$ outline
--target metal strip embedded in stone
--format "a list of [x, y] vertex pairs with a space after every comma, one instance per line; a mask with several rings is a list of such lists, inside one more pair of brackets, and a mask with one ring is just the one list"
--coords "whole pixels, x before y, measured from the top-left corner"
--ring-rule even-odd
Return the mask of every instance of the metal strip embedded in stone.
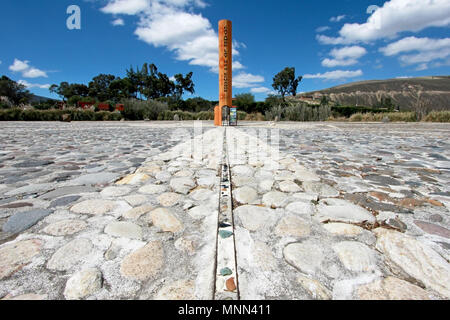
[[226, 143], [226, 128], [224, 131], [224, 146], [222, 159], [219, 202], [218, 228], [217, 243], [217, 261], [215, 295], [215, 300], [239, 300], [238, 278], [236, 264], [236, 257], [234, 233], [234, 222], [232, 212], [232, 207], [231, 178]]

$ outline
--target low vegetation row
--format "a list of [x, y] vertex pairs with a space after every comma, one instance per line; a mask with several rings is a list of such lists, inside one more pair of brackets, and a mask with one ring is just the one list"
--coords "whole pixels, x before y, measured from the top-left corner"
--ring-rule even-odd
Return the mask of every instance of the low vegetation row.
[[[182, 99], [185, 92], [193, 94], [195, 86], [192, 79], [192, 71], [186, 75], [178, 74], [169, 78], [166, 74], [159, 72], [155, 64], [145, 64], [140, 68], [126, 70], [126, 78], [121, 78], [113, 75], [101, 74], [95, 77], [87, 85], [83, 84], [62, 82], [51, 86], [50, 91], [60, 96], [63, 101], [38, 99], [33, 102], [32, 96], [23, 84], [14, 81], [5, 76], [0, 77], [0, 121], [16, 120], [29, 121], [46, 121], [69, 120], [73, 121], [126, 120], [213, 120], [215, 107], [219, 101], [210, 101], [199, 97]], [[398, 107], [389, 97], [383, 98], [373, 106], [343, 106], [331, 101], [324, 95], [320, 101], [310, 97], [295, 98], [302, 77], [295, 74], [295, 68], [286, 68], [274, 76], [272, 86], [279, 95], [270, 95], [263, 101], [256, 102], [254, 94], [248, 93], [237, 94], [232, 105], [238, 107], [238, 120], [257, 121], [325, 121], [329, 120], [358, 122], [367, 121], [420, 121], [449, 122], [449, 111], [434, 112], [432, 108], [422, 108], [425, 102], [419, 99], [412, 109], [415, 112], [400, 112]]]
[[[113, 112], [103, 111], [97, 112], [90, 110], [71, 109], [59, 110], [39, 110], [31, 109], [11, 108], [0, 110], [0, 121], [109, 121], [132, 120], [170, 121], [177, 120], [214, 120], [214, 112], [210, 111], [191, 112], [178, 110], [169, 110], [166, 104], [156, 101], [148, 100], [150, 101], [137, 101], [125, 104], [124, 112]], [[247, 113], [242, 111], [238, 111], [238, 121], [338, 121], [361, 122], [415, 122], [419, 121], [432, 122], [450, 122], [450, 111], [431, 112], [424, 118], [420, 120], [415, 112], [355, 113], [350, 117], [336, 116], [331, 107], [327, 106], [321, 106], [313, 107], [299, 104], [285, 107], [275, 107], [267, 111], [265, 115], [261, 113]]]

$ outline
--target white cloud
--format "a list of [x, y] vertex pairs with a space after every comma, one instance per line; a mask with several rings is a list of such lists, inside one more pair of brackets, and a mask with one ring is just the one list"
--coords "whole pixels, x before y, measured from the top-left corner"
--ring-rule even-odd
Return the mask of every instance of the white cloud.
[[[188, 61], [188, 64], [207, 67], [214, 72], [218, 72], [218, 35], [214, 30], [209, 20], [201, 15], [193, 12], [196, 7], [203, 8], [207, 5], [200, 0], [110, 0], [108, 4], [101, 9], [104, 13], [117, 15], [120, 14], [137, 15], [140, 19], [135, 33], [139, 39], [147, 43], [156, 47], [165, 47], [175, 53], [175, 59], [182, 61]], [[236, 71], [245, 67], [235, 58], [239, 55], [238, 48], [243, 46], [234, 42], [233, 55], [234, 58], [233, 67]]]
[[21, 72], [27, 70], [29, 67], [29, 61], [23, 61], [16, 59], [15, 58], [13, 65], [10, 66], [9, 69], [10, 70], [14, 72]]
[[113, 0], [108, 3], [105, 7], [101, 9], [102, 12], [112, 14], [121, 14], [134, 15], [143, 11], [147, 9], [150, 4], [150, 0]]
[[408, 55], [404, 55], [399, 58], [401, 62], [407, 65], [430, 62], [435, 60], [444, 59], [448, 57], [450, 57], [450, 47], [447, 48], [439, 50], [424, 51], [414, 54]]
[[364, 75], [363, 74], [362, 70], [353, 71], [335, 70], [336, 71], [325, 72], [327, 73], [308, 74], [304, 75], [305, 80], [306, 79], [318, 79], [335, 80], [349, 78], [354, 78], [360, 76]]
[[[392, 43], [387, 46], [379, 49], [385, 56], [392, 56], [404, 53], [399, 57], [399, 61], [405, 65], [421, 64], [415, 69], [419, 71], [428, 69], [428, 63], [437, 60], [445, 60], [450, 58], [450, 38], [439, 39], [408, 37]], [[404, 54], [409, 53], [411, 54]]]
[[43, 71], [29, 65], [29, 61], [22, 61], [18, 59], [15, 59], [13, 63], [8, 69], [14, 72], [21, 72], [23, 77], [28, 78], [34, 78], [43, 77], [47, 78], [48, 77], [46, 73], [46, 72]]
[[326, 31], [332, 29], [328, 26], [320, 26], [322, 27], [318, 27], [316, 30], [317, 33], [325, 32]]
[[125, 24], [124, 20], [121, 18], [117, 18], [119, 19], [116, 19], [111, 22], [113, 26], [124, 26]]
[[353, 65], [358, 63], [358, 59], [367, 54], [367, 50], [365, 48], [358, 46], [350, 46], [337, 49], [333, 49], [329, 54], [334, 58], [332, 59], [327, 58], [322, 61], [322, 65], [326, 67], [347, 66]]
[[437, 68], [437, 67], [450, 66], [450, 58], [446, 60], [447, 61], [433, 63], [432, 66], [432, 67]]
[[[196, 15], [184, 12], [173, 12], [166, 14], [159, 14], [151, 18], [141, 22], [141, 26], [135, 32], [141, 40], [152, 44], [157, 47], [162, 46], [172, 47], [176, 48], [180, 41], [191, 42], [197, 39], [202, 39], [213, 40], [215, 34], [208, 20], [200, 15]], [[217, 48], [217, 43], [214, 44]]]
[[336, 59], [342, 60], [348, 58], [358, 59], [366, 54], [367, 52], [365, 48], [358, 46], [348, 46], [350, 47], [345, 47], [338, 49], [333, 49], [330, 53], [330, 55], [334, 57]]
[[403, 52], [416, 51], [424, 51], [437, 50], [444, 49], [450, 47], [450, 38], [437, 39], [410, 37], [405, 38], [390, 44], [387, 46], [379, 49], [387, 56], [391, 56], [396, 55]]
[[261, 83], [265, 81], [264, 77], [243, 72], [233, 77], [233, 87], [238, 88], [245, 88], [254, 87], [259, 83]]
[[28, 88], [33, 88], [48, 89], [50, 86], [50, 84], [37, 84], [29, 83], [28, 81], [24, 80], [19, 80], [18, 83], [23, 85], [27, 87]]
[[331, 68], [339, 66], [349, 66], [354, 65], [358, 63], [358, 60], [354, 59], [346, 59], [342, 60], [325, 58], [326, 59], [322, 60], [322, 66]]
[[251, 88], [250, 91], [252, 93], [259, 94], [257, 93], [270, 94], [275, 94], [275, 90], [274, 92], [272, 89], [265, 87], [254, 87], [256, 88]]
[[339, 37], [331, 37], [323, 35], [317, 35], [316, 38], [321, 44], [332, 45], [341, 45], [352, 44], [353, 42], [353, 41]]
[[418, 32], [430, 27], [445, 27], [450, 25], [450, 1], [446, 0], [392, 0], [384, 2], [384, 6], [373, 12], [366, 22], [361, 24], [355, 23], [344, 25], [339, 32], [339, 37], [334, 38], [323, 36], [318, 36], [317, 39], [324, 44], [347, 44], [361, 42], [370, 42], [381, 39], [391, 39], [396, 37], [403, 32]]
[[421, 71], [426, 70], [428, 69], [428, 65], [429, 64], [424, 63], [420, 64], [419, 66], [417, 66], [415, 70], [417, 71]]
[[341, 15], [334, 17], [330, 18], [330, 22], [339, 22], [345, 18], [347, 16], [345, 15]]
[[245, 43], [236, 41], [237, 40], [233, 40], [233, 48], [237, 49], [242, 48], [246, 49], [247, 47]]
[[26, 78], [34, 78], [43, 77], [47, 78], [48, 77], [46, 73], [46, 72], [43, 71], [33, 67], [26, 70], [22, 73], [22, 76]]

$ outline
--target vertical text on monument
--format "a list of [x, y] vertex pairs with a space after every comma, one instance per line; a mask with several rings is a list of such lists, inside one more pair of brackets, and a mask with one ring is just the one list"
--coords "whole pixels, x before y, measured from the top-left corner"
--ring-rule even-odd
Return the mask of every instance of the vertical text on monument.
[[220, 107], [232, 105], [232, 25], [231, 21], [227, 20], [221, 20], [219, 23], [219, 101], [220, 99], [219, 105]]

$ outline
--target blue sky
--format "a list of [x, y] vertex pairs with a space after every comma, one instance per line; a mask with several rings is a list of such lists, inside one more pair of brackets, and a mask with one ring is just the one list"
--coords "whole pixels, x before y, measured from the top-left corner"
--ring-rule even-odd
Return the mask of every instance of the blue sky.
[[[263, 100], [270, 93], [273, 76], [285, 67], [295, 67], [298, 75], [305, 75], [297, 91], [304, 92], [325, 88], [352, 81], [450, 74], [450, 0], [315, 0], [280, 0], [276, 1], [244, 0], [215, 1], [206, 0], [2, 0], [0, 6], [0, 73], [26, 84], [34, 94], [51, 96], [47, 89], [50, 84], [66, 81], [86, 84], [99, 73], [108, 73], [123, 77], [130, 66], [141, 66], [144, 62], [155, 63], [161, 71], [169, 75], [193, 71], [197, 95], [212, 100], [218, 99], [217, 47], [217, 24], [220, 19], [228, 19], [233, 21], [234, 55], [234, 93], [253, 92], [258, 100]], [[66, 25], [67, 9], [71, 5], [77, 5], [81, 10], [81, 30], [69, 30]]]

